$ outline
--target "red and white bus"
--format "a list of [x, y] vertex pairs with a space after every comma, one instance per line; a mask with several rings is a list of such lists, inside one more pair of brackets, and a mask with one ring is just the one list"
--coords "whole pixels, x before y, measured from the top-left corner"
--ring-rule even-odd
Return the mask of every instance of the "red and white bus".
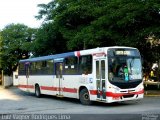
[[19, 83], [19, 88], [25, 91], [32, 92], [39, 98], [41, 94], [54, 95], [63, 97], [78, 98], [82, 104], [90, 104], [94, 101], [99, 101], [108, 103], [121, 101], [134, 100], [142, 99], [144, 95], [144, 90], [142, 78], [142, 72], [141, 57], [139, 52], [136, 48], [128, 47], [123, 47], [115, 46], [113, 47], [106, 47], [91, 49], [52, 55], [33, 58], [22, 60], [20, 60], [19, 65], [19, 75], [18, 79]]

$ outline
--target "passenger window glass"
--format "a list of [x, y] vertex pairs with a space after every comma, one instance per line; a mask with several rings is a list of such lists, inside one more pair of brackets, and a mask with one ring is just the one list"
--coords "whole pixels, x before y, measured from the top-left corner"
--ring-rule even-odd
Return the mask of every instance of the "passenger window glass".
[[96, 61], [96, 78], [99, 79], [100, 79], [100, 75], [99, 66], [99, 61]]
[[65, 74], [77, 74], [77, 72], [78, 68], [77, 70], [78, 61], [77, 57], [67, 57], [69, 58], [65, 58], [65, 62], [64, 71]]
[[50, 75], [54, 74], [54, 64], [53, 60], [49, 60], [47, 61], [33, 62], [31, 64], [31, 69], [30, 74], [33, 75]]
[[90, 55], [86, 55], [88, 56], [81, 56], [79, 59], [79, 70], [80, 74], [91, 74], [92, 72], [92, 56]]
[[102, 79], [105, 79], [105, 61], [103, 59], [101, 62], [101, 73]]

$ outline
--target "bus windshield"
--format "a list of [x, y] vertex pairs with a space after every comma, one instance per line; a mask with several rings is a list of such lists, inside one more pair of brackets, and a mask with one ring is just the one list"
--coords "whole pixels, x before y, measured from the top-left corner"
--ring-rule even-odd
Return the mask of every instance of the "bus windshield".
[[142, 80], [142, 71], [141, 60], [140, 56], [138, 52], [139, 51], [135, 49], [119, 50], [115, 49], [113, 50], [109, 50], [108, 53], [108, 78], [110, 82], [114, 84], [115, 83], [126, 83], [140, 81]]

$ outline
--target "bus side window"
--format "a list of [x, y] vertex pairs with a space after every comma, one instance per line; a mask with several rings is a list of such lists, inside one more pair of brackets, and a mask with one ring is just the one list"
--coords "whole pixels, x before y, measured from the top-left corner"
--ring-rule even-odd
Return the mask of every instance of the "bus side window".
[[92, 56], [90, 55], [86, 55], [88, 56], [81, 56], [79, 60], [79, 70], [80, 74], [90, 74], [92, 71]]
[[63, 64], [61, 63], [56, 63], [56, 78], [62, 78], [63, 66]]
[[53, 69], [54, 65], [53, 67], [54, 63], [53, 65], [53, 60], [46, 60], [48, 61], [43, 61], [42, 64], [41, 69], [41, 73], [45, 74], [46, 75], [52, 75], [54, 73]]
[[50, 75], [54, 74], [54, 61], [52, 60], [48, 60], [47, 63], [47, 69], [48, 69], [47, 73]]
[[31, 63], [27, 62], [25, 64], [25, 74], [28, 79], [29, 76], [29, 72], [30, 74], [29, 68], [30, 70], [29, 66], [30, 68], [30, 64]]
[[77, 74], [78, 58], [76, 57], [67, 57], [69, 58], [65, 58], [64, 72], [65, 74], [72, 75]]
[[21, 75], [25, 75], [25, 64], [23, 63], [19, 63], [19, 73], [17, 74]]
[[54, 61], [52, 60], [46, 60], [48, 61], [44, 61], [32, 62], [30, 65], [30, 74], [33, 75], [41, 75], [39, 74], [46, 75], [50, 75], [54, 74]]

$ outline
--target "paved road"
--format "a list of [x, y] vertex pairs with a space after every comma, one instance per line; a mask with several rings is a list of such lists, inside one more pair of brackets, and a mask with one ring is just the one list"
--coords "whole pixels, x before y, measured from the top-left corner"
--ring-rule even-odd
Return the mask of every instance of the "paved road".
[[[37, 98], [33, 95], [35, 94], [28, 93], [21, 91], [15, 87], [10, 87], [12, 88], [6, 89], [0, 88], [0, 114], [80, 114], [74, 117], [76, 117], [81, 115], [82, 114], [86, 114], [88, 117], [88, 119], [94, 119], [92, 118], [98, 119], [102, 116], [107, 114], [111, 117], [114, 118], [117, 113], [116, 118], [120, 115], [123, 119], [127, 117], [130, 117], [135, 119], [134, 116], [138, 117], [142, 120], [142, 118], [147, 116], [148, 119], [148, 113], [152, 118], [152, 114], [155, 119], [156, 120], [160, 119], [160, 97], [146, 97], [142, 100], [138, 102], [115, 103], [108, 104], [104, 103], [99, 103], [95, 102], [94, 104], [90, 106], [86, 106], [82, 105], [79, 101], [75, 99], [63, 98], [59, 98], [52, 96], [46, 96], [46, 95], [41, 98]], [[96, 114], [96, 116], [94, 115], [88, 116], [88, 113], [89, 114]], [[125, 115], [124, 117], [122, 116]]]

